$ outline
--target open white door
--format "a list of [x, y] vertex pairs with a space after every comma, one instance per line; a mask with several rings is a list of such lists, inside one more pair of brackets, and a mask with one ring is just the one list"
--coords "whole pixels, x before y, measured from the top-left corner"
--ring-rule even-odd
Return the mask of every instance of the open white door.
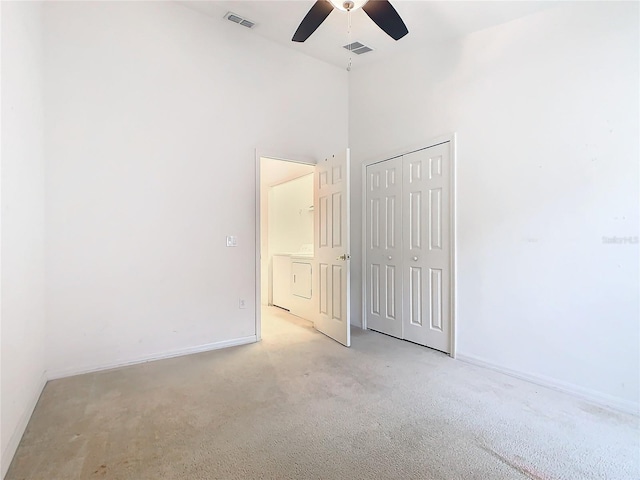
[[344, 152], [319, 161], [316, 169], [314, 187], [314, 253], [316, 261], [317, 308], [314, 323], [316, 329], [346, 346], [350, 346], [349, 269], [350, 260], [349, 249], [349, 149]]

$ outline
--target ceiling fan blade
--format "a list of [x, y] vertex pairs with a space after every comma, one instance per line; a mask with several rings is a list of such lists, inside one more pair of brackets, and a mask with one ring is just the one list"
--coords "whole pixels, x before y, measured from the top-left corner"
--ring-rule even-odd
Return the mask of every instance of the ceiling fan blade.
[[384, 31], [396, 41], [403, 37], [408, 33], [408, 29], [394, 7], [386, 0], [369, 0], [362, 8], [373, 21]]
[[293, 36], [292, 41], [297, 42], [304, 42], [318, 28], [331, 12], [334, 7], [328, 0], [317, 0], [302, 21]]

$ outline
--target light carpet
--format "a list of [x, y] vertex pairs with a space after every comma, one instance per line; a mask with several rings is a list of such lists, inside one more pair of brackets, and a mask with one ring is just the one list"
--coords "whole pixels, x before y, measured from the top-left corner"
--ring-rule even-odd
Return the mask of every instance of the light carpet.
[[640, 450], [638, 418], [601, 408], [564, 394], [454, 360], [438, 352], [373, 332], [354, 331], [352, 348], [346, 349], [314, 330], [308, 322], [271, 307], [263, 318], [263, 342], [48, 382], [5, 480], [146, 479], [489, 479], [590, 479], [627, 480], [639, 478]]

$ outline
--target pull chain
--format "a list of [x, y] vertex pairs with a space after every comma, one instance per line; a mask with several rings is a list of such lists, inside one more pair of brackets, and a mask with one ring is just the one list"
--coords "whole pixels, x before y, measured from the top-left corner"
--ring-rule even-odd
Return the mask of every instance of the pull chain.
[[348, 31], [349, 59], [348, 63], [347, 70], [349, 73], [351, 71], [352, 63], [352, 38], [351, 31], [352, 27], [351, 18], [351, 10], [350, 8], [347, 12]]

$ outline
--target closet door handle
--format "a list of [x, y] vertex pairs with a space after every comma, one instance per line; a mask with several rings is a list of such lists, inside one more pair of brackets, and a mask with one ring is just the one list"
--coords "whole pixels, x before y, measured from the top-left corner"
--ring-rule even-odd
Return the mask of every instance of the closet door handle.
[[388, 258], [388, 260], [392, 260], [392, 256], [389, 255]]
[[418, 261], [418, 257], [416, 256], [415, 256], [411, 259], [414, 261]]

